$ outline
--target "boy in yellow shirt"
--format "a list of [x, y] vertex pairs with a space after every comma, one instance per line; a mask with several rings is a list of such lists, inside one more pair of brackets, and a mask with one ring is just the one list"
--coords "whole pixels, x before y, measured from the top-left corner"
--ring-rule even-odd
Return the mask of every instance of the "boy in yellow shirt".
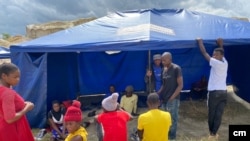
[[171, 124], [171, 116], [169, 112], [163, 111], [159, 109], [158, 108], [160, 104], [160, 102], [159, 97], [157, 93], [152, 93], [148, 95], [147, 99], [147, 103], [149, 110], [149, 111], [145, 113], [140, 115], [138, 119], [138, 125], [137, 127], [138, 131], [138, 135], [141, 141], [168, 141], [168, 134]]

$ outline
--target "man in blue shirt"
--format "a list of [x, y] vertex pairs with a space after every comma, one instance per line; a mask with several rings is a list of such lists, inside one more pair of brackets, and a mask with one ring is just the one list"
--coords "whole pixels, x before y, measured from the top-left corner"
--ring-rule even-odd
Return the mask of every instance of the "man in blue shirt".
[[147, 94], [154, 92], [157, 92], [160, 88], [162, 84], [161, 74], [162, 72], [161, 55], [162, 54], [155, 54], [153, 57], [153, 61], [154, 61], [150, 68], [149, 67], [147, 71], [144, 80], [145, 78], [145, 84], [146, 82], [147, 91], [146, 89]]

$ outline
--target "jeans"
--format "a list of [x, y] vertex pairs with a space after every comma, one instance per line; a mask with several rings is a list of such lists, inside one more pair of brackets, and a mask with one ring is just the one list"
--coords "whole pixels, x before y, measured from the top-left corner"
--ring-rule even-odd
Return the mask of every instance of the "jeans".
[[172, 124], [171, 128], [170, 126], [169, 135], [169, 139], [172, 140], [176, 139], [177, 126], [178, 120], [178, 113], [179, 109], [180, 101], [179, 99], [175, 99], [171, 101], [166, 103], [162, 103], [161, 108], [161, 109], [169, 112], [171, 116]]

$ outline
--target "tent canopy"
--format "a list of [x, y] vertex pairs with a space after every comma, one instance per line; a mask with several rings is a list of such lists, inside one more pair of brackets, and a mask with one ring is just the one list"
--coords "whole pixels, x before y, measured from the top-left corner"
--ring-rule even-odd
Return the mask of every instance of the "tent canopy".
[[0, 59], [6, 59], [10, 58], [10, 50], [8, 48], [2, 47], [0, 45]]
[[[182, 67], [184, 82], [184, 89], [189, 89], [192, 83], [197, 80], [203, 75], [208, 77], [209, 73], [209, 68], [208, 64], [200, 53], [195, 38], [202, 37], [207, 50], [210, 54], [216, 46], [215, 41], [219, 36], [224, 39], [226, 57], [229, 63], [228, 83], [234, 84], [238, 89], [239, 95], [250, 102], [250, 96], [248, 95], [247, 86], [250, 76], [248, 72], [250, 69], [249, 57], [248, 52], [250, 52], [250, 26], [249, 22], [226, 18], [183, 9], [146, 9], [123, 12], [117, 12], [84, 24], [62, 31], [30, 41], [17, 45], [12, 45], [10, 48], [12, 62], [19, 66], [22, 74], [20, 83], [14, 88], [27, 100], [33, 101], [36, 104], [35, 109], [27, 114], [32, 127], [40, 127], [45, 124], [47, 111], [51, 108], [51, 101], [58, 100], [74, 99], [80, 95], [85, 95], [103, 93], [108, 92], [109, 85], [114, 84], [117, 91], [122, 92], [127, 85], [133, 85], [136, 91], [141, 91], [145, 90], [144, 77], [148, 63], [148, 51], [150, 50], [152, 55], [156, 53], [162, 53], [169, 50], [173, 55], [173, 62]], [[121, 51], [120, 53], [112, 54], [108, 54], [103, 51]]]
[[[200, 37], [208, 41], [214, 41], [216, 38], [221, 37], [225, 39], [227, 45], [249, 44], [250, 32], [249, 34], [250, 27], [249, 22], [242, 21], [196, 12], [183, 9], [145, 9], [147, 10], [142, 10], [123, 12], [117, 12], [90, 22], [62, 31], [18, 45], [11, 51], [30, 52], [73, 52], [77, 51], [84, 52], [115, 50], [131, 51], [140, 50], [155, 50], [183, 48], [189, 48], [196, 47], [194, 38]], [[135, 43], [140, 45], [140, 47], [136, 48], [134, 46]]]

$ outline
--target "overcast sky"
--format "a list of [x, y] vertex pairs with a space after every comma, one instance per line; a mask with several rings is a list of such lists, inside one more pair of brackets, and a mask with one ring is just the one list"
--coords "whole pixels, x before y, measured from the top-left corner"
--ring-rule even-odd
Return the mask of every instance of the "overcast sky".
[[166, 9], [176, 9], [183, 8], [211, 14], [215, 14], [220, 16], [229, 17], [241, 17], [250, 18], [250, 5], [249, 0], [241, 0], [237, 1], [233, 0], [0, 0], [0, 34], [7, 33], [13, 35], [25, 35], [26, 25], [32, 24], [43, 23], [53, 21], [76, 20], [74, 19], [81, 18], [95, 17], [98, 18], [104, 16], [111, 12], [120, 11], [139, 9], [155, 8]]

